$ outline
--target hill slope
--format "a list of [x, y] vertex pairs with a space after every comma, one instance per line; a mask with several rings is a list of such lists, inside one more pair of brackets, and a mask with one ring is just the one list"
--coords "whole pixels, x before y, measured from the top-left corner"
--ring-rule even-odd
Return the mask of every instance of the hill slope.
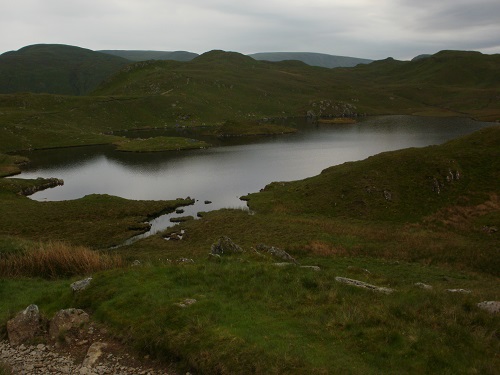
[[250, 54], [249, 56], [257, 60], [273, 61], [273, 62], [289, 60], [294, 60], [301, 61], [309, 65], [329, 68], [344, 67], [353, 67], [359, 64], [368, 64], [374, 60], [366, 59], [332, 55], [319, 53], [297, 52], [269, 52], [267, 53], [260, 53]]
[[198, 56], [198, 54], [186, 51], [160, 51], [138, 50], [99, 50], [99, 52], [121, 57], [133, 61], [161, 60], [188, 61], [189, 61]]
[[297, 61], [272, 62], [260, 61], [234, 52], [210, 51], [188, 62], [168, 61], [148, 61], [129, 64], [106, 80], [91, 96], [77, 97], [24, 94], [0, 95], [0, 151], [5, 152], [28, 148], [55, 147], [93, 143], [108, 143], [110, 139], [105, 133], [123, 129], [172, 126], [176, 124], [186, 126], [207, 124], [214, 125], [230, 120], [248, 124], [265, 118], [304, 117], [321, 118], [389, 114], [408, 114], [442, 116], [467, 116], [489, 121], [500, 121], [500, 56], [451, 51], [441, 52], [426, 59], [410, 62], [405, 62], [389, 59], [355, 67], [330, 69], [310, 66]]
[[122, 58], [77, 47], [53, 44], [39, 44], [22, 48], [17, 51], [6, 52], [0, 56], [0, 93], [8, 93], [27, 92], [78, 95], [86, 94], [96, 88], [102, 80], [130, 62]]

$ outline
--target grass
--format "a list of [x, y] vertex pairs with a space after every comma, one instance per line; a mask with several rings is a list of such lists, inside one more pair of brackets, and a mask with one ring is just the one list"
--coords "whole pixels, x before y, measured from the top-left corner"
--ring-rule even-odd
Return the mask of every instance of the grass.
[[20, 237], [37, 241], [62, 241], [77, 245], [89, 246], [95, 248], [106, 248], [120, 244], [130, 237], [142, 233], [147, 229], [143, 223], [149, 219], [165, 213], [172, 212], [179, 207], [192, 204], [192, 199], [180, 199], [168, 201], [134, 201], [107, 195], [89, 195], [79, 199], [73, 200], [53, 202], [36, 202], [17, 193], [29, 186], [44, 183], [44, 179], [30, 180], [12, 179], [0, 179], [0, 236], [4, 235]]
[[[475, 371], [494, 374], [498, 362], [494, 353], [499, 349], [495, 331], [498, 327], [498, 319], [475, 308], [475, 301], [496, 297], [499, 290], [483, 288], [473, 296], [451, 296], [443, 290], [451, 285], [471, 287], [482, 284], [481, 278], [409, 264], [395, 264], [352, 258], [334, 259], [317, 257], [309, 260], [323, 269], [317, 272], [296, 267], [279, 268], [251, 254], [227, 258], [218, 263], [202, 261], [189, 265], [144, 266], [127, 271], [110, 271], [97, 276], [91, 288], [76, 298], [79, 306], [94, 311], [95, 317], [106, 322], [126, 338], [133, 338], [138, 349], [164, 359], [175, 357], [182, 358], [187, 367], [203, 373], [284, 373], [295, 374], [318, 373], [397, 373], [404, 367], [406, 373], [451, 373]], [[338, 275], [350, 276], [380, 285], [395, 287], [397, 292], [387, 297], [336, 283], [334, 277]], [[434, 285], [434, 291], [424, 291], [412, 286], [418, 279]], [[186, 308], [175, 305], [187, 298], [194, 298], [198, 302]], [[369, 264], [369, 273], [358, 273]]]
[[[406, 114], [466, 116], [493, 121], [500, 120], [500, 108], [498, 104], [498, 59], [496, 55], [467, 54], [443, 53], [436, 57], [413, 62], [382, 61], [354, 68], [327, 69], [286, 62], [274, 63], [258, 61], [241, 55], [216, 51], [202, 55], [189, 62], [159, 61], [136, 63], [128, 66], [102, 84], [91, 96], [74, 96], [35, 94], [16, 94], [0, 95], [0, 153], [29, 149], [113, 143], [122, 139], [111, 135], [116, 130], [181, 126], [216, 125], [228, 120], [240, 124], [228, 130], [228, 134], [282, 133], [278, 128], [273, 130], [258, 124], [258, 120], [265, 118], [304, 117], [310, 111], [330, 117], [344, 117], [347, 107], [351, 117], [382, 114]], [[467, 73], [463, 68], [462, 63], [468, 63]]]
[[[45, 317], [67, 306], [83, 308], [140, 351], [161, 359], [174, 359], [184, 364], [187, 371], [224, 374], [426, 373], [445, 374], [467, 373], [498, 374], [500, 318], [478, 309], [477, 302], [500, 299], [498, 284], [500, 265], [498, 234], [482, 231], [483, 227], [499, 226], [499, 129], [494, 127], [440, 146], [383, 153], [363, 161], [328, 168], [317, 176], [300, 181], [270, 184], [262, 192], [246, 197], [253, 211], [220, 210], [203, 214], [203, 218], [178, 224], [185, 230], [182, 241], [165, 241], [161, 233], [112, 251], [107, 249], [144, 230], [144, 220], [192, 201], [134, 201], [103, 195], [92, 195], [72, 201], [35, 202], [17, 193], [29, 187], [45, 183], [41, 180], [0, 179], [0, 237], [1, 261], [20, 270], [16, 277], [0, 277], [0, 322], [5, 322], [32, 302], [38, 304]], [[352, 69], [329, 70], [288, 63], [270, 64], [216, 51], [186, 63], [160, 62], [133, 65], [110, 80], [92, 98], [26, 94], [0, 96], [0, 152], [31, 148], [116, 142], [113, 130], [224, 122], [242, 132], [254, 118], [303, 114], [318, 107], [329, 116], [356, 106], [358, 113], [433, 113], [483, 116], [493, 120], [499, 113], [497, 101], [491, 99], [498, 95], [495, 57], [482, 59], [480, 55], [444, 53], [416, 63], [384, 61]], [[42, 247], [57, 246], [64, 241], [63, 265], [79, 263], [65, 256], [87, 259], [88, 251], [98, 258], [90, 288], [73, 296], [68, 285], [86, 270], [29, 271], [27, 259], [44, 253]], [[304, 265], [320, 266], [319, 272], [294, 266], [279, 268], [273, 264], [276, 260], [252, 251], [259, 242], [284, 249]], [[215, 261], [207, 260], [211, 244], [222, 234], [231, 238], [247, 252]], [[335, 282], [337, 275], [395, 289], [391, 295], [381, 295]], [[142, 266], [99, 269], [115, 252], [127, 263], [139, 258]], [[16, 160], [2, 156], [0, 166], [7, 172]], [[470, 289], [470, 294], [453, 294], [445, 291], [454, 288]], [[198, 301], [184, 309], [178, 305], [189, 297]], [[432, 291], [416, 288], [416, 281], [432, 285]], [[465, 73], [457, 61], [468, 61], [469, 70]], [[194, 263], [177, 262], [179, 258], [194, 259]], [[5, 336], [4, 323], [0, 335]]]
[[0, 375], [11, 375], [12, 373], [10, 369], [7, 365], [0, 362]]
[[137, 139], [131, 140], [125, 139], [114, 143], [117, 147], [117, 151], [140, 152], [155, 152], [179, 150], [205, 148], [210, 146], [206, 142], [180, 137], [153, 137], [155, 138], [143, 139]]
[[219, 137], [246, 136], [269, 135], [275, 135], [295, 133], [297, 130], [293, 128], [285, 126], [278, 125], [267, 123], [243, 123], [236, 121], [225, 121], [222, 125], [218, 126], [212, 131]]
[[39, 277], [49, 279], [66, 278], [81, 275], [88, 275], [99, 271], [123, 266], [122, 259], [116, 255], [101, 254], [88, 248], [80, 246], [73, 246], [59, 242], [50, 242], [46, 243], [41, 243], [36, 246], [30, 247], [18, 252], [6, 251], [0, 251], [0, 277], [6, 278], [17, 277]]

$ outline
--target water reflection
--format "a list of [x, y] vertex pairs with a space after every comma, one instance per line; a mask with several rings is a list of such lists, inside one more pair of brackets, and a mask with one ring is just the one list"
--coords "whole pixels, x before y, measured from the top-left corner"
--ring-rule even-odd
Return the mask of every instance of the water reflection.
[[[294, 134], [254, 139], [243, 137], [219, 140], [200, 135], [191, 129], [179, 129], [174, 132], [193, 138], [201, 138], [219, 146], [214, 148], [176, 152], [144, 153], [132, 153], [116, 152], [112, 146], [96, 146], [38, 151], [26, 155], [33, 161], [21, 174], [21, 178], [56, 177], [64, 179], [64, 186], [40, 192], [31, 197], [37, 200], [60, 200], [73, 199], [94, 193], [110, 194], [131, 199], [172, 199], [189, 196], [198, 200], [195, 206], [186, 208], [186, 215], [196, 216], [196, 212], [228, 207], [235, 208], [246, 208], [245, 203], [239, 200], [240, 196], [257, 191], [272, 181], [286, 181], [300, 179], [318, 174], [327, 167], [350, 161], [359, 160], [384, 151], [437, 144], [492, 124], [461, 118], [426, 118], [406, 116], [381, 116], [364, 119], [356, 124], [314, 125], [295, 122], [300, 131]], [[146, 137], [166, 134], [164, 129], [146, 132], [126, 132], [129, 137]], [[204, 205], [205, 200], [213, 201], [211, 205]]]

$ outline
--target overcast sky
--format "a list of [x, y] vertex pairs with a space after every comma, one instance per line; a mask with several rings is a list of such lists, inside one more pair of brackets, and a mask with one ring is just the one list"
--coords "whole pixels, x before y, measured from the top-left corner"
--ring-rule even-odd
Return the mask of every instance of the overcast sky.
[[355, 57], [378, 59], [389, 57], [404, 60], [423, 53], [434, 53], [444, 49], [477, 50], [486, 53], [500, 53], [500, 0], [114, 0], [0, 0], [0, 53], [39, 43], [61, 43], [97, 50], [102, 49], [159, 50], [167, 51], [182, 50], [201, 53], [214, 49], [220, 49], [244, 53], [267, 52], [316, 52]]

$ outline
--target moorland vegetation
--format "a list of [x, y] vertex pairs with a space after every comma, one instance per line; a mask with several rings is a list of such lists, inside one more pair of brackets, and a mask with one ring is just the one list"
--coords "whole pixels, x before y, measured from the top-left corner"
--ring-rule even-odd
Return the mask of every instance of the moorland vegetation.
[[[211, 51], [188, 62], [154, 61], [130, 63], [110, 76], [86, 97], [55, 94], [15, 93], [0, 95], [0, 336], [6, 336], [5, 322], [31, 303], [37, 304], [46, 317], [68, 306], [82, 308], [137, 351], [199, 373], [316, 374], [336, 373], [371, 374], [389, 373], [496, 374], [500, 365], [499, 316], [478, 308], [479, 301], [500, 301], [500, 238], [497, 230], [500, 223], [500, 128], [496, 125], [442, 145], [383, 153], [367, 159], [328, 168], [319, 175], [301, 181], [271, 183], [260, 192], [244, 197], [252, 211], [225, 209], [204, 213], [203, 217], [123, 247], [111, 248], [147, 228], [146, 219], [191, 203], [191, 198], [168, 201], [135, 201], [98, 194], [71, 201], [37, 202], [21, 194], [48, 181], [12, 178], [28, 160], [15, 155], [19, 150], [125, 142], [115, 131], [129, 129], [203, 125], [221, 134], [284, 132], [272, 119], [296, 116], [330, 120], [380, 114], [402, 114], [470, 117], [494, 122], [500, 119], [500, 56], [449, 50], [407, 63], [390, 59], [352, 68], [324, 69], [297, 62], [261, 62], [233, 52]], [[230, 237], [243, 251], [232, 255], [208, 256], [213, 243], [222, 236]], [[339, 283], [337, 277], [347, 277], [394, 290], [388, 295]], [[128, 145], [135, 151], [165, 149], [172, 140], [159, 138]], [[72, 281], [92, 275], [91, 287], [74, 295], [68, 286]], [[261, 249], [280, 248], [296, 261], [288, 263]], [[164, 241], [175, 230], [184, 229], [182, 241]], [[182, 305], [186, 298], [196, 303]]]

